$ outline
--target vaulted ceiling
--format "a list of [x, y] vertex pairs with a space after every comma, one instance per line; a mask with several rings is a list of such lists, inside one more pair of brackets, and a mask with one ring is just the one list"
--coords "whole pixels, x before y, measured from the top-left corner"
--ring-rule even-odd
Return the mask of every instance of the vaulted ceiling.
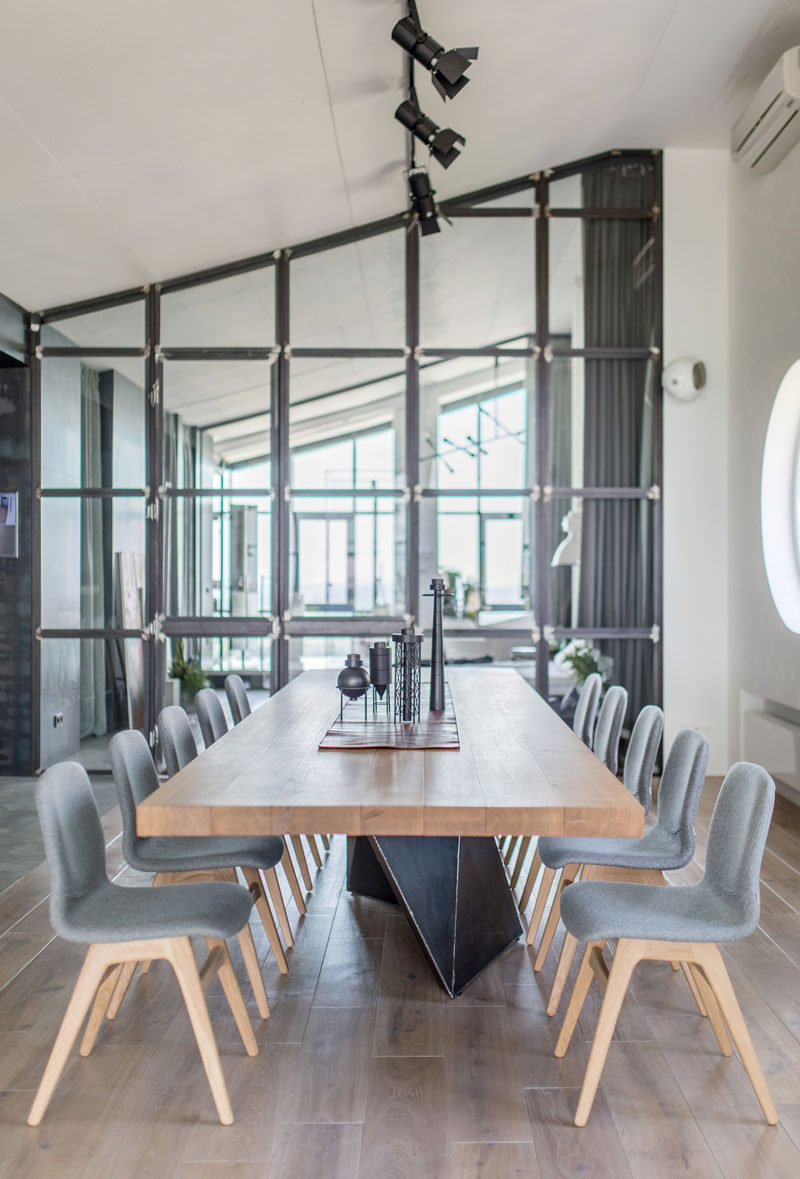
[[[144, 0], [131, 5], [109, 0], [28, 0], [3, 7], [3, 67], [0, 73], [0, 291], [32, 309], [112, 291], [305, 240], [397, 212], [405, 206], [405, 138], [392, 113], [403, 96], [405, 58], [388, 34], [406, 7], [400, 0]], [[449, 171], [432, 168], [440, 198], [614, 147], [723, 146], [732, 121], [781, 51], [800, 41], [800, 4], [762, 0], [463, 0], [420, 0], [424, 24], [442, 43], [481, 45], [471, 83], [454, 102], [444, 105], [423, 76], [418, 87], [422, 104], [434, 118], [466, 135], [467, 149]]]

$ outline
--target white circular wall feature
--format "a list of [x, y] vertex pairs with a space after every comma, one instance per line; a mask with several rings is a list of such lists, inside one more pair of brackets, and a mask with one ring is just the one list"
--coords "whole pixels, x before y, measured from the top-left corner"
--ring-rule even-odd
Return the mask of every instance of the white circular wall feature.
[[761, 491], [761, 522], [764, 562], [771, 594], [781, 619], [791, 631], [800, 634], [800, 463], [800, 360], [790, 367], [780, 384], [769, 419], [763, 457]]

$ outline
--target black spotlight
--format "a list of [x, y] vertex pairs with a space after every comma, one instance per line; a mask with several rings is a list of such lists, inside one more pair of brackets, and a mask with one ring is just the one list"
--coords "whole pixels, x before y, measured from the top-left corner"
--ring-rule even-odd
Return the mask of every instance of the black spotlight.
[[421, 168], [409, 172], [408, 176], [410, 197], [413, 209], [417, 217], [422, 236], [440, 232], [437, 210], [434, 200], [435, 192], [432, 188], [427, 169]]
[[478, 55], [478, 47], [447, 50], [432, 37], [421, 29], [410, 15], [397, 22], [392, 31], [392, 39], [425, 68], [431, 72], [433, 84], [443, 99], [455, 97], [470, 80], [464, 75], [470, 64]]
[[460, 153], [459, 144], [465, 144], [465, 138], [451, 129], [441, 129], [428, 117], [421, 112], [415, 102], [409, 99], [399, 105], [395, 112], [395, 116], [415, 137], [428, 146], [432, 155], [444, 168], [448, 168]]

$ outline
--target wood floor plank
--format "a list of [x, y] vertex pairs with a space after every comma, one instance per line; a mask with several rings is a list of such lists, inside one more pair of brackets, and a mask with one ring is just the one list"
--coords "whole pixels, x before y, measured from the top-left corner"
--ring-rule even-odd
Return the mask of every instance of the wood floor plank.
[[502, 959], [498, 959], [493, 962], [475, 979], [467, 986], [463, 992], [452, 1001], [455, 1006], [505, 1006], [505, 1000], [501, 963]]
[[43, 933], [25, 933], [9, 932], [0, 939], [0, 990], [4, 987], [35, 957], [47, 946], [54, 936], [51, 930]]
[[324, 1125], [284, 1124], [280, 1130], [267, 1179], [357, 1179], [363, 1127], [359, 1124], [330, 1124]]
[[387, 919], [383, 946], [373, 1049], [375, 1056], [442, 1056], [445, 994], [434, 978], [417, 940], [404, 915]]
[[353, 1007], [359, 1006], [374, 1007], [377, 1000], [378, 982], [382, 950], [382, 940], [350, 937], [329, 940], [319, 976], [313, 1002], [315, 1006], [334, 1007], [338, 1006]]
[[594, 1179], [634, 1179], [621, 1141], [601, 1088], [596, 1096], [589, 1122], [581, 1129], [573, 1123], [579, 1089], [559, 1088], [526, 1088], [526, 1098], [535, 1140], [540, 1179], [576, 1179], [590, 1174]]
[[361, 936], [366, 939], [380, 939], [384, 938], [387, 919], [390, 915], [396, 915], [399, 911], [397, 907], [374, 899], [342, 891], [330, 935], [332, 938]]
[[314, 1007], [311, 1012], [283, 1118], [287, 1122], [363, 1122], [364, 1118], [375, 1014], [374, 1008]]
[[535, 1179], [540, 1178], [536, 1152], [532, 1143], [453, 1143], [450, 1152], [450, 1179]]
[[588, 1059], [588, 1049], [582, 1037], [575, 1036], [565, 1056], [561, 1059], [555, 1058], [554, 1051], [560, 1028], [560, 1020], [547, 1017], [544, 1000], [535, 987], [523, 986], [507, 986], [505, 991], [520, 1078], [524, 1087], [562, 1087], [573, 1089], [581, 1084]]
[[266, 1172], [267, 1163], [263, 1161], [257, 1162], [215, 1163], [192, 1162], [180, 1165], [175, 1175], [175, 1179], [266, 1179]]
[[499, 1007], [460, 1007], [450, 1003], [447, 1009], [445, 1048], [448, 1134], [450, 1141], [507, 1142], [522, 1142], [530, 1140], [531, 1134], [514, 1047], [514, 1038], [507, 1009]]
[[372, 1059], [360, 1163], [359, 1179], [404, 1179], [416, 1175], [431, 1179], [449, 1179], [445, 1111], [444, 1060], [433, 1057], [381, 1057]]

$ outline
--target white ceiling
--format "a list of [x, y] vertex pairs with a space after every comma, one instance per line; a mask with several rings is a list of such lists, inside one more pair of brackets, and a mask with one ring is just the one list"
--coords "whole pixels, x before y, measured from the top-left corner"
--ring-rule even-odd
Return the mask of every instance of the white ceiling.
[[[392, 116], [402, 94], [405, 58], [388, 33], [405, 8], [401, 0], [142, 0], [28, 0], [3, 7], [3, 67], [0, 73], [0, 290], [31, 310], [168, 277], [333, 232], [396, 212], [404, 206], [404, 133]], [[423, 75], [418, 86], [422, 105], [434, 117], [466, 135], [467, 149], [448, 172], [432, 167], [440, 198], [613, 147], [723, 146], [734, 118], [779, 52], [800, 41], [800, 3], [763, 0], [601, 0], [420, 0], [426, 27], [444, 44], [480, 44], [480, 59], [471, 69], [472, 82], [453, 103], [443, 104]]]

